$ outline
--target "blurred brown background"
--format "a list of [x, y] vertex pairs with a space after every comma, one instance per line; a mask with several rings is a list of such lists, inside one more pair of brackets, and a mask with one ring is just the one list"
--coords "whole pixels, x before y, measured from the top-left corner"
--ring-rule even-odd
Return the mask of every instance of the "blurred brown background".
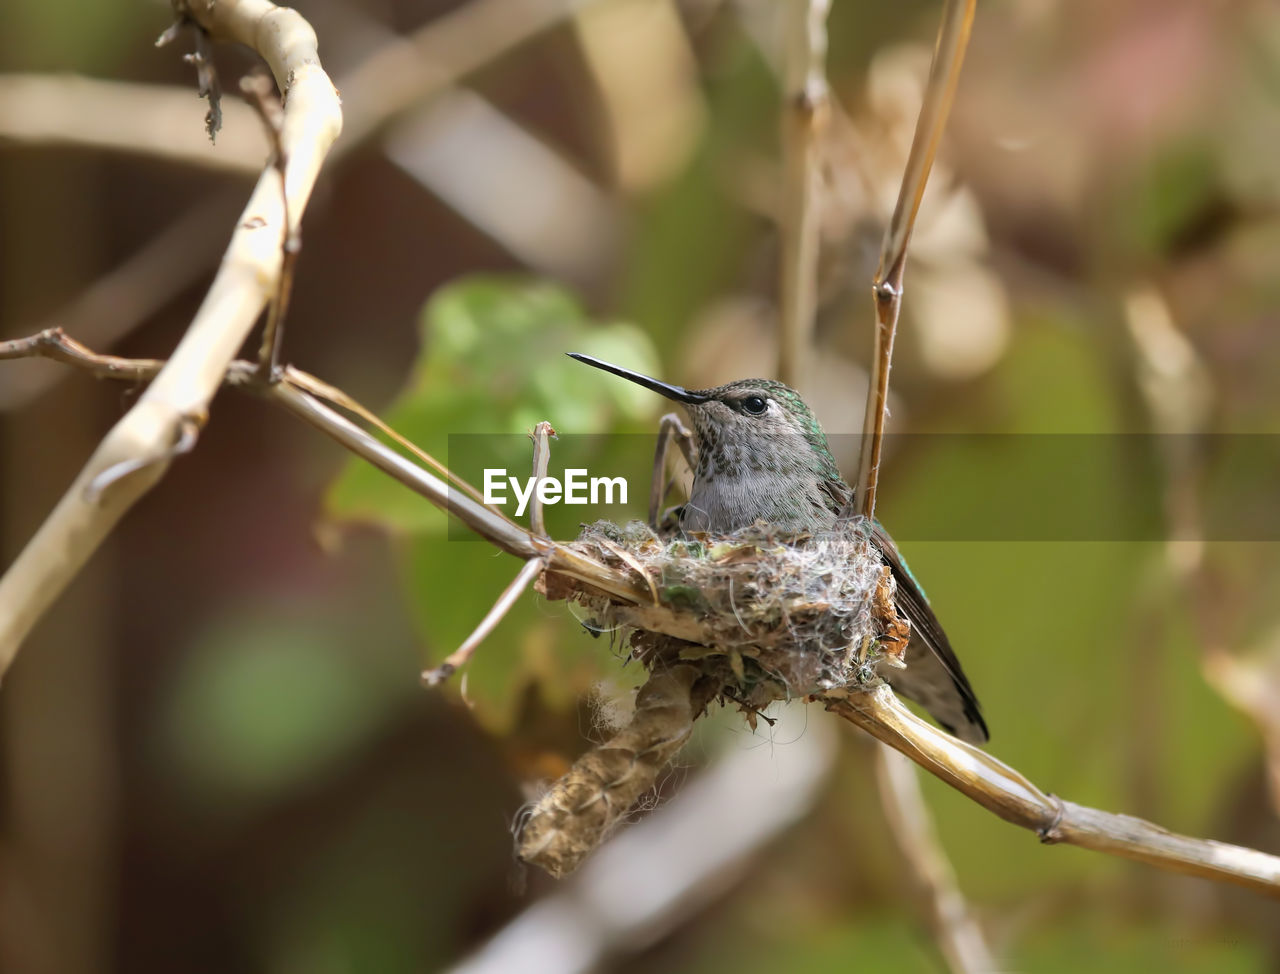
[[[0, 971], [419, 971], [447, 969], [556, 887], [513, 866], [507, 825], [536, 782], [557, 773], [594, 732], [589, 687], [619, 669], [608, 644], [587, 639], [562, 605], [533, 600], [489, 641], [491, 705], [469, 712], [458, 691], [422, 692], [416, 675], [479, 619], [516, 565], [472, 551], [462, 572], [446, 539], [349, 524], [326, 490], [345, 462], [337, 447], [261, 401], [225, 392], [197, 446], [127, 518], [26, 644], [0, 692]], [[542, 279], [574, 293], [592, 321], [634, 323], [664, 377], [696, 386], [775, 371], [780, 15], [769, 2], [602, 0], [588, 4], [307, 0], [327, 69], [346, 98], [347, 130], [307, 212], [284, 357], [382, 411], [421, 369], [419, 309], [440, 286], [483, 272], [515, 276], [456, 286], [516, 290]], [[1268, 2], [994, 0], [981, 5], [951, 122], [913, 247], [893, 387], [895, 432], [1273, 434], [1279, 426], [1280, 13]], [[1274, 791], [1280, 676], [1280, 562], [1274, 542], [1196, 540], [1199, 505], [1218, 502], [1213, 439], [1143, 438], [1143, 456], [1102, 473], [1188, 541], [939, 541], [923, 536], [903, 546], [961, 654], [994, 731], [990, 749], [1049, 791], [1187, 832], [1280, 851]], [[226, 131], [207, 148], [184, 39], [157, 51], [168, 6], [7, 0], [0, 44], [0, 339], [58, 324], [99, 352], [163, 358], [192, 319], [261, 161], [257, 123], [229, 103]], [[606, 970], [746, 971], [945, 968], [875, 797], [866, 745], [844, 727], [791, 825], [763, 838], [686, 908], [640, 937], [607, 940], [590, 959]], [[1261, 898], [1073, 849], [1049, 849], [930, 780], [924, 786], [958, 879], [1006, 970], [1262, 970], [1280, 963], [1275, 907]], [[868, 285], [914, 119], [939, 7], [837, 3], [830, 19], [829, 80], [843, 107], [826, 140], [819, 362], [802, 388], [830, 431], [859, 430], [870, 332]], [[17, 554], [133, 393], [44, 362], [0, 362], [0, 511], [5, 565]], [[1019, 475], [933, 442], [889, 456], [880, 510], [888, 526], [960, 517], [986, 480]], [[388, 117], [378, 92], [347, 81], [395, 36], [443, 29], [423, 42], [457, 83]], [[736, 717], [709, 723], [670, 794], [718, 756], [763, 748], [785, 765], [791, 739], [750, 736]], [[1277, 472], [1265, 465], [1230, 503], [1271, 513]], [[1070, 508], [1090, 483], [1041, 483], [1031, 503]], [[72, 74], [155, 85], [128, 102], [122, 90], [76, 86]], [[654, 416], [602, 415], [590, 431], [653, 429]], [[253, 59], [219, 45], [217, 59], [228, 90]], [[814, 710], [796, 752], [827, 738]], [[470, 394], [487, 395], [482, 340]], [[489, 432], [464, 411], [445, 432]], [[420, 590], [413, 580], [442, 573], [452, 587]], [[511, 42], [539, 9], [550, 25]]]

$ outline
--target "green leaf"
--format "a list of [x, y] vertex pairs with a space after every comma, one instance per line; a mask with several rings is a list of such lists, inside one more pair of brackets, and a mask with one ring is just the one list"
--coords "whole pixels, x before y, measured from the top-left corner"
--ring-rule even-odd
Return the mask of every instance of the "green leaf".
[[[564, 353], [578, 351], [650, 372], [657, 372], [657, 357], [647, 337], [633, 326], [622, 324], [593, 325], [569, 293], [548, 284], [483, 276], [446, 286], [429, 301], [422, 319], [422, 352], [411, 371], [406, 387], [383, 417], [392, 428], [441, 461], [447, 459], [450, 434], [524, 434], [542, 419], [576, 434], [601, 433], [654, 416], [656, 402], [652, 393], [575, 362]], [[445, 516], [420, 497], [361, 460], [351, 460], [330, 489], [325, 507], [334, 520], [367, 522], [410, 533], [441, 532]], [[527, 470], [531, 455], [526, 446], [519, 465]]]
[[[389, 425], [479, 487], [482, 468], [500, 465], [522, 479], [530, 474], [531, 446], [526, 434], [543, 419], [565, 434], [607, 434], [651, 428], [659, 399], [646, 390], [573, 361], [564, 353], [577, 351], [656, 373], [658, 359], [647, 336], [629, 324], [593, 324], [573, 297], [561, 288], [535, 281], [485, 276], [451, 284], [432, 297], [422, 317], [422, 350], [402, 392], [384, 416]], [[519, 569], [519, 562], [455, 527], [447, 531], [448, 520], [429, 503], [364, 462], [353, 459], [327, 493], [326, 510], [332, 521], [372, 523], [405, 538], [400, 561], [410, 611], [425, 644], [424, 665], [436, 664], [469, 634]], [[466, 696], [480, 721], [496, 731], [509, 728], [523, 691], [536, 680], [547, 700], [567, 706], [597, 678], [608, 651], [584, 636], [563, 605], [548, 606], [526, 593], [484, 643], [466, 670]], [[651, 458], [652, 433], [647, 431], [643, 452], [610, 436], [578, 437], [552, 444], [552, 474], [570, 464], [626, 477], [629, 484], [648, 483], [649, 470], [637, 469], [636, 457]], [[560, 506], [546, 510], [552, 534], [574, 534], [583, 509]], [[627, 498], [637, 513], [643, 498]]]

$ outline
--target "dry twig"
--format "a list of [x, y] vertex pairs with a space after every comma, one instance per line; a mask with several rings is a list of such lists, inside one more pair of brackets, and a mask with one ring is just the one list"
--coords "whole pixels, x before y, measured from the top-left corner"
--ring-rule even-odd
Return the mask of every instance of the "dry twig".
[[[135, 152], [248, 175], [262, 172], [262, 127], [250, 123], [251, 107], [233, 101], [224, 106], [226, 124], [215, 152], [206, 138], [193, 137], [183, 123], [190, 115], [190, 90], [61, 76], [17, 75], [0, 77], [0, 137]], [[347, 104], [345, 137], [332, 148], [331, 160], [339, 160], [385, 130], [393, 121], [424, 101], [449, 92], [458, 81], [558, 23], [592, 0], [537, 0], [512, 7], [506, 0], [477, 0], [431, 22], [407, 37], [396, 36], [339, 80]], [[222, 207], [206, 204], [195, 208], [118, 268], [107, 273], [70, 307], [32, 328], [35, 332], [59, 323], [101, 344], [111, 344], [172, 296], [193, 283], [217, 251], [208, 249]], [[37, 378], [0, 391], [0, 408], [8, 408], [41, 392], [46, 384]]]
[[943, 16], [923, 102], [895, 209], [886, 229], [879, 266], [873, 285], [877, 322], [856, 492], [850, 501], [850, 514], [855, 510], [867, 517], [873, 517], [884, 428], [888, 407], [888, 385], [896, 327], [901, 304], [906, 255], [914, 223], [953, 100], [975, 10], [977, 0], [946, 0]]
[[[1140, 861], [1166, 869], [1238, 884], [1280, 899], [1280, 857], [1232, 845], [1177, 835], [1137, 818], [1104, 812], [1052, 797], [994, 757], [943, 732], [910, 713], [885, 686], [819, 689], [815, 698], [1001, 818], [1036, 832], [1045, 843], [1068, 843]], [[653, 603], [650, 587], [622, 570], [576, 546], [537, 537], [456, 490], [376, 439], [305, 390], [308, 384], [325, 385], [293, 369], [285, 369], [280, 381], [269, 385], [256, 380], [256, 364], [240, 360], [227, 369], [227, 383], [261, 394], [292, 412], [460, 520], [481, 537], [523, 560], [540, 557], [547, 561], [543, 581], [555, 578], [555, 595], [611, 606], [617, 620], [706, 648], [723, 642], [723, 632], [741, 631], [738, 619], [701, 616], [680, 605]], [[54, 335], [0, 343], [0, 359], [45, 355], [102, 376], [140, 380], [159, 372], [160, 363], [100, 357]], [[731, 658], [707, 648], [702, 657], [713, 661], [716, 675], [732, 677]], [[608, 550], [592, 543], [588, 551]]]
[[423, 672], [421, 679], [426, 686], [438, 686], [468, 662], [480, 644], [494, 629], [519, 598], [543, 571], [545, 563], [540, 557], [534, 557], [525, 562], [518, 574], [501, 594], [498, 599], [476, 628], [455, 652], [451, 654], [437, 667]]
[[930, 926], [951, 971], [957, 974], [977, 974], [996, 970], [997, 966], [979, 926], [958, 886], [953, 869], [938, 838], [920, 786], [916, 767], [901, 754], [882, 744], [876, 744], [876, 781], [889, 824], [918, 885], [927, 899]]
[[212, 44], [204, 26], [186, 14], [186, 3], [175, 0], [174, 6], [179, 18], [156, 41], [156, 47], [164, 46], [174, 40], [184, 25], [193, 27], [195, 51], [184, 55], [183, 60], [195, 66], [197, 78], [197, 94], [207, 100], [209, 106], [206, 116], [206, 132], [212, 144], [222, 126], [222, 88], [212, 53]]
[[[254, 190], [209, 293], [180, 344], [136, 404], [106, 436], [79, 476], [0, 581], [0, 675], [8, 668], [23, 638], [122, 516], [164, 473], [176, 447], [189, 440], [206, 419], [208, 404], [263, 307], [275, 293], [282, 261], [281, 241], [290, 230], [284, 226], [283, 203], [274, 168], [267, 169]], [[263, 0], [203, 0], [188, 5], [184, 10], [212, 35], [237, 40], [259, 49], [288, 98], [281, 142], [289, 149], [285, 188], [293, 224], [299, 220], [328, 149], [342, 127], [337, 94], [319, 63], [314, 32], [298, 13]], [[106, 484], [95, 496], [91, 486]]]
[[984, 751], [944, 733], [908, 711], [885, 686], [864, 690], [831, 691], [821, 698], [829, 710], [854, 723], [1006, 821], [1033, 831], [1047, 844], [1065, 843], [1144, 862], [1164, 869], [1237, 884], [1280, 899], [1280, 857], [1237, 846], [1179, 835], [1134, 817], [1100, 811], [1046, 794], [1019, 773]]
[[818, 162], [820, 144], [830, 112], [830, 96], [825, 74], [826, 28], [829, 0], [787, 0], [787, 39], [783, 113], [781, 129], [783, 156], [783, 189], [779, 227], [781, 244], [779, 376], [783, 382], [802, 389], [807, 378], [816, 310], [820, 229], [821, 171]]
[[[533, 480], [535, 487], [546, 477], [550, 458], [549, 438], [556, 435], [550, 423], [544, 421], [537, 424], [531, 436], [533, 443]], [[530, 523], [533, 533], [543, 538], [547, 536], [544, 507], [539, 492], [535, 488], [531, 500]]]
[[239, 87], [261, 122], [272, 150], [271, 163], [280, 177], [281, 189], [282, 221], [285, 231], [281, 263], [276, 288], [269, 305], [258, 360], [259, 375], [269, 381], [276, 377], [280, 347], [283, 335], [283, 321], [287, 312], [293, 284], [294, 271], [301, 245], [300, 223], [291, 219], [288, 194], [284, 192], [288, 161], [287, 149], [282, 139], [284, 122], [283, 106], [275, 94], [272, 81], [265, 72], [258, 70], [241, 79]]

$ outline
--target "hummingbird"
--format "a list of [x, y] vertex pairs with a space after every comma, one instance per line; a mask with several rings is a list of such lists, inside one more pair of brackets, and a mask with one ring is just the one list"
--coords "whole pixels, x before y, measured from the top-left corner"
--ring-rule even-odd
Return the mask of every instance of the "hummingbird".
[[[568, 353], [572, 358], [635, 383], [683, 405], [691, 421], [697, 454], [688, 500], [678, 512], [680, 530], [727, 534], [761, 521], [784, 532], [809, 532], [834, 529], [847, 510], [853, 491], [841, 475], [818, 419], [796, 391], [773, 379], [744, 379], [706, 390], [690, 390], [578, 353]], [[896, 607], [909, 620], [911, 632], [905, 655], [906, 668], [882, 674], [894, 691], [920, 704], [945, 729], [969, 743], [983, 744], [990, 738], [977, 698], [926, 596], [887, 532], [876, 520], [870, 520], [869, 540], [888, 566], [896, 582]]]

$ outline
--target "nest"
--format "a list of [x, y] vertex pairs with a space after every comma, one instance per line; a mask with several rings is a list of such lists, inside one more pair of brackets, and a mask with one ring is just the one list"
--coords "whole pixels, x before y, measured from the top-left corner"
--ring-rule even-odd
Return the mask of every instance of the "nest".
[[639, 574], [651, 589], [653, 605], [635, 606], [559, 575], [545, 574], [538, 585], [548, 599], [572, 599], [588, 609], [590, 628], [626, 631], [632, 655], [650, 670], [650, 679], [638, 693], [634, 718], [611, 739], [588, 752], [523, 817], [517, 829], [517, 854], [559, 877], [571, 872], [626, 815], [688, 739], [694, 722], [715, 699], [741, 707], [751, 725], [768, 704], [876, 682], [880, 666], [901, 666], [910, 627], [894, 608], [895, 581], [870, 541], [864, 520], [853, 519], [821, 533], [786, 536], [759, 524], [727, 536], [662, 539], [639, 521], [620, 527], [606, 521], [588, 525], [568, 547], [619, 570]]

